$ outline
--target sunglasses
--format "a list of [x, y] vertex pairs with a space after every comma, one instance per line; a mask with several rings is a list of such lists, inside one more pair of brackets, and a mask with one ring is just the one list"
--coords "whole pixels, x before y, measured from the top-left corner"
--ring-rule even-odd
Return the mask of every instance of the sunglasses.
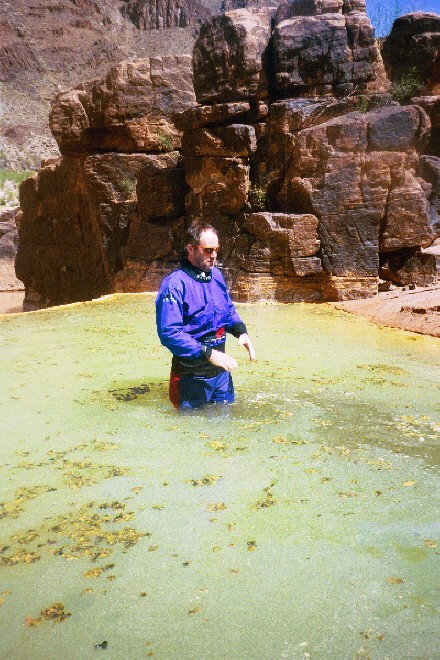
[[193, 247], [198, 248], [200, 248], [206, 256], [210, 256], [211, 255], [215, 252], [217, 254], [219, 253], [220, 247], [221, 246], [213, 247], [206, 247], [198, 245]]

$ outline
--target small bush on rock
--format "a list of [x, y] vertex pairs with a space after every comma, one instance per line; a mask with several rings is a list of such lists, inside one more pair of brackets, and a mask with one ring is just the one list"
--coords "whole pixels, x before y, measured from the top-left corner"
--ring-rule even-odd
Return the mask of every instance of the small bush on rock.
[[249, 201], [254, 211], [262, 211], [266, 210], [266, 203], [267, 201], [266, 192], [263, 188], [259, 187], [255, 187], [250, 189], [249, 196]]
[[418, 95], [423, 89], [423, 85], [418, 77], [416, 68], [412, 67], [396, 81], [392, 85], [390, 91], [393, 100], [402, 103], [409, 101], [414, 96]]
[[161, 133], [157, 135], [157, 136], [160, 146], [164, 151], [168, 152], [173, 151], [174, 146], [173, 145], [173, 139], [171, 135], [163, 133]]

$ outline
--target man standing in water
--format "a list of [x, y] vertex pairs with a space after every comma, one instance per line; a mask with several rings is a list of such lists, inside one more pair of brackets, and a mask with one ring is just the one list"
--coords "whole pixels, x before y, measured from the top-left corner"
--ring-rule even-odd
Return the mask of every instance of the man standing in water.
[[223, 276], [214, 265], [220, 248], [216, 230], [208, 224], [194, 222], [189, 227], [186, 239], [186, 257], [182, 260], [180, 268], [163, 279], [156, 301], [156, 314], [157, 330], [161, 343], [169, 349], [173, 355], [171, 368], [169, 394], [171, 401], [176, 408], [196, 408], [208, 403], [233, 403], [234, 391], [231, 374], [238, 366], [234, 358], [225, 353], [226, 331], [238, 338], [238, 343], [247, 349], [250, 360], [255, 360], [255, 351], [246, 330], [231, 300]]

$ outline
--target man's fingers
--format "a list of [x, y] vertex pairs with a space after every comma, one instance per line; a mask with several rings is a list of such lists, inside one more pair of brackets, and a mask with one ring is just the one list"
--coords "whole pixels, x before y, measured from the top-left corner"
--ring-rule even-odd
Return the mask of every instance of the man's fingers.
[[255, 350], [249, 337], [247, 334], [244, 334], [239, 337], [238, 341], [239, 345], [240, 345], [244, 346], [247, 350], [251, 361], [255, 360], [255, 356], [256, 356]]
[[213, 350], [210, 358], [210, 362], [216, 366], [222, 368], [227, 371], [233, 371], [237, 369], [238, 365], [235, 359], [225, 353], [223, 353], [220, 351]]
[[225, 355], [225, 357], [224, 368], [229, 371], [234, 371], [238, 368], [238, 364], [235, 359], [229, 356]]

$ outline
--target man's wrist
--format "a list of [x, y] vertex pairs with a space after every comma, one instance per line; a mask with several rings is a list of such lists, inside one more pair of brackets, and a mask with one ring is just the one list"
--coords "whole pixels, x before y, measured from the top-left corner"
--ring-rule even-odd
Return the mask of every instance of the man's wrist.
[[203, 357], [207, 360], [209, 360], [211, 358], [212, 352], [212, 347], [201, 344], [201, 357]]
[[247, 330], [245, 324], [241, 321], [234, 323], [229, 329], [229, 331], [234, 337], [238, 338], [243, 334], [247, 334]]

